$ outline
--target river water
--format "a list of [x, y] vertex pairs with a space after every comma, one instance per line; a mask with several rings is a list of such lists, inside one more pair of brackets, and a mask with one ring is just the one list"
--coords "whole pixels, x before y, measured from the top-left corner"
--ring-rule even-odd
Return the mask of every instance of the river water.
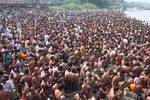
[[150, 10], [141, 10], [134, 8], [130, 9], [128, 9], [124, 12], [128, 15], [127, 16], [131, 17], [144, 21], [148, 22], [150, 25]]

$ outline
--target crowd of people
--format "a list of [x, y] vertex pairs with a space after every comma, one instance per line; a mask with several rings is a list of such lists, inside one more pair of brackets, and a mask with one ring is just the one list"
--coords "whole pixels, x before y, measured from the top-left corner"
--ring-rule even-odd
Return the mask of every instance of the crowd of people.
[[145, 23], [134, 18], [127, 17], [122, 11], [108, 10], [82, 11], [50, 11], [43, 9], [27, 8], [29, 9], [21, 8], [8, 8], [4, 9], [1, 9], [0, 14], [0, 66], [0, 100], [73, 100], [150, 100], [150, 27], [148, 23]]

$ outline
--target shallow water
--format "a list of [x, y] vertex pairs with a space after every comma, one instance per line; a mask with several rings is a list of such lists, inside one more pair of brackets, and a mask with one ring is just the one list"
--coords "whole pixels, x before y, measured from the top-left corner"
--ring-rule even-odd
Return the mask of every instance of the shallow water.
[[150, 10], [140, 10], [135, 8], [133, 9], [128, 9], [124, 12], [128, 15], [127, 16], [136, 18], [140, 20], [148, 22], [150, 25]]

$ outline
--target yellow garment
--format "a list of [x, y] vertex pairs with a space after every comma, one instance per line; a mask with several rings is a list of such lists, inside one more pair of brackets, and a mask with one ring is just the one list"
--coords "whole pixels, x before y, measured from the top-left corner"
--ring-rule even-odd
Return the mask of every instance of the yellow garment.
[[21, 59], [26, 60], [28, 56], [29, 55], [23, 53], [20, 55]]

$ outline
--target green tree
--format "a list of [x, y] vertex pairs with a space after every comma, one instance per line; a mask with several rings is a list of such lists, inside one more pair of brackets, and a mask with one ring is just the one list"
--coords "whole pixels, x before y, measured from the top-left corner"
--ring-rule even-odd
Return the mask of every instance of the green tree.
[[66, 0], [66, 2], [71, 2], [84, 4], [87, 3], [91, 3], [95, 5], [100, 8], [110, 8], [114, 6], [118, 6], [119, 7], [124, 5], [122, 5], [124, 2], [124, 0]]
[[116, 5], [120, 5], [120, 4], [124, 3], [124, 0], [89, 0], [89, 2], [94, 4], [101, 8], [105, 8]]
[[82, 1], [78, 0], [65, 0], [65, 3], [80, 3]]

